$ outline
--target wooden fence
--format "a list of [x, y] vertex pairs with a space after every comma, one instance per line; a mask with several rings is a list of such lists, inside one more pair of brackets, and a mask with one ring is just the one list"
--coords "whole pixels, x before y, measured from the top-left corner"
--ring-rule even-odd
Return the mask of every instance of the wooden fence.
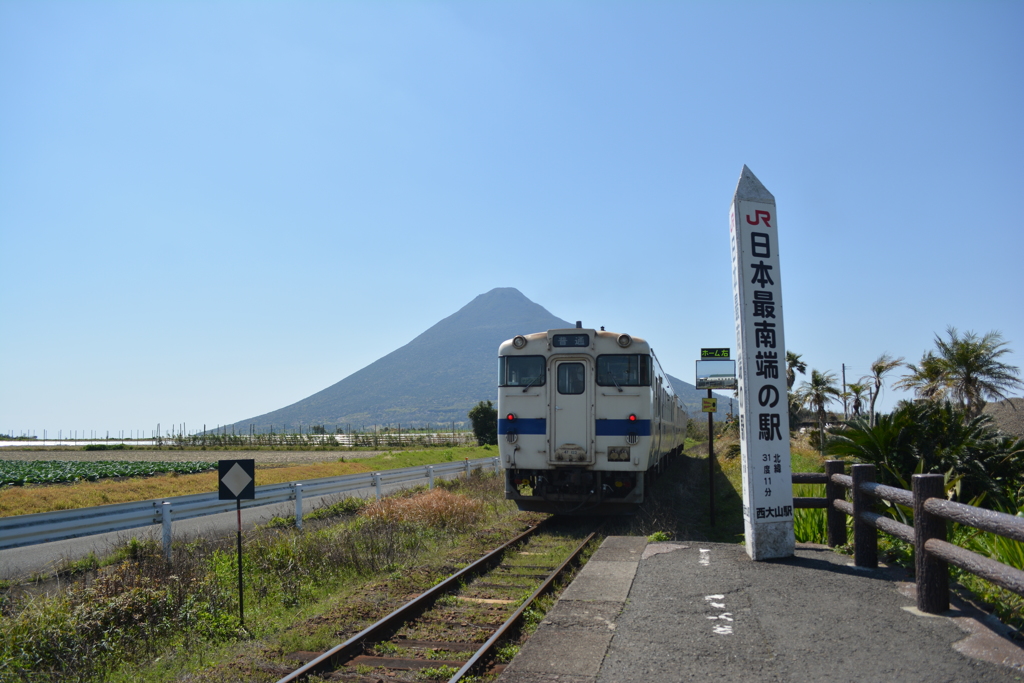
[[[854, 566], [877, 568], [877, 529], [913, 545], [915, 552], [915, 578], [917, 590], [917, 608], [926, 613], [940, 613], [949, 609], [948, 564], [954, 565], [1015, 593], [1024, 595], [1024, 572], [950, 543], [946, 539], [946, 521], [952, 521], [1024, 543], [1024, 518], [950, 501], [945, 498], [942, 474], [920, 474], [912, 476], [912, 491], [880, 484], [875, 481], [875, 464], [854, 464], [850, 475], [846, 475], [844, 461], [832, 460], [826, 462], [826, 473], [792, 473], [793, 484], [826, 484], [825, 498], [802, 497], [794, 498], [794, 508], [825, 508], [827, 523], [827, 544], [831, 547], [847, 544], [846, 515], [853, 516], [854, 550]], [[914, 525], [908, 526], [873, 510], [875, 498], [912, 508]], [[847, 500], [847, 490], [851, 491], [851, 500]]]

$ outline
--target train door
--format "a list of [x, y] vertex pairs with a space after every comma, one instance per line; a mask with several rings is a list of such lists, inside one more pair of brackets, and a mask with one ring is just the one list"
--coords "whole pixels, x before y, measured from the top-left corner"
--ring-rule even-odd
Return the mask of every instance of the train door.
[[555, 381], [550, 384], [553, 390], [551, 448], [553, 464], [583, 463], [591, 460], [591, 434], [594, 422], [593, 409], [593, 370], [589, 358], [557, 359], [552, 370]]

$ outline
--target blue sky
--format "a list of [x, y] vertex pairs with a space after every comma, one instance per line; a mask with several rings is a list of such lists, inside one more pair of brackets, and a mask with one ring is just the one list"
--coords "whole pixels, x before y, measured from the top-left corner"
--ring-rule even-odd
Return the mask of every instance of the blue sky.
[[[368, 365], [493, 287], [515, 287], [557, 316], [648, 338], [667, 371], [690, 382], [701, 346], [734, 346], [728, 230], [728, 206], [744, 163], [777, 198], [787, 344], [814, 368], [858, 378], [883, 351], [915, 361], [949, 325], [981, 333], [999, 329], [1014, 351], [1007, 361], [1024, 368], [1022, 193], [1024, 147], [1024, 4], [1017, 2], [60, 2], [0, 0], [0, 432], [147, 430], [184, 422], [189, 430], [241, 420], [297, 401]], [[880, 405], [889, 408], [901, 394], [888, 390]]]

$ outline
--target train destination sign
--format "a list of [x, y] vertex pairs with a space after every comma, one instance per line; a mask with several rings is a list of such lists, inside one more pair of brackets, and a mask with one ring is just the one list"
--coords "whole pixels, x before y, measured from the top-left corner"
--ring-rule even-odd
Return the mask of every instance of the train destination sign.
[[736, 364], [734, 360], [720, 359], [696, 361], [696, 380], [695, 385], [697, 389], [737, 389]]
[[743, 510], [746, 552], [755, 561], [793, 556], [795, 550], [785, 349], [778, 221], [775, 198], [745, 165], [735, 191], [730, 211], [730, 234], [735, 318], [737, 339], [739, 419], [742, 470]]
[[590, 343], [590, 339], [588, 334], [578, 333], [576, 334], [559, 334], [553, 335], [552, 340], [553, 346], [562, 348], [567, 347], [587, 347]]
[[730, 359], [730, 348], [701, 348], [701, 359]]

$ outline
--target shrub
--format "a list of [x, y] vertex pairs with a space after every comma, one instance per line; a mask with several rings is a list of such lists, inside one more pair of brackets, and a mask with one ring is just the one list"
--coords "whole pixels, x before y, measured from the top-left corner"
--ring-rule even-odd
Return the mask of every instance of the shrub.
[[359, 514], [372, 521], [409, 522], [435, 527], [457, 529], [466, 528], [480, 518], [483, 511], [483, 503], [460, 494], [455, 494], [441, 488], [436, 488], [425, 493], [409, 498], [385, 498], [365, 506]]

